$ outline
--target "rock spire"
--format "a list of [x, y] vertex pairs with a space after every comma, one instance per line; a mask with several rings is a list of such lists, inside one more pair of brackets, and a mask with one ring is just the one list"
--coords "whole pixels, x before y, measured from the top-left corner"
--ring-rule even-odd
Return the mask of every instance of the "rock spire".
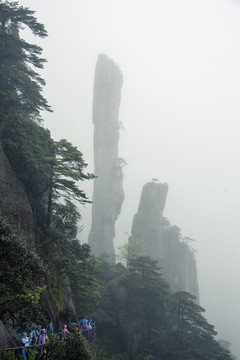
[[95, 71], [93, 101], [93, 110], [92, 119], [94, 126], [94, 173], [97, 177], [94, 181], [92, 213], [92, 224], [89, 236], [89, 244], [92, 248], [92, 252], [97, 256], [105, 256], [109, 262], [114, 262], [114, 249], [113, 240], [115, 236], [115, 223], [120, 213], [124, 195], [122, 184], [122, 167], [124, 163], [123, 159], [118, 157], [119, 127], [120, 129], [119, 114], [119, 110], [121, 98], [121, 91], [123, 79], [122, 74], [117, 65], [104, 54], [99, 54]]
[[177, 226], [171, 226], [168, 221], [163, 215], [168, 189], [168, 185], [165, 183], [163, 184], [153, 181], [144, 185], [137, 214], [134, 217], [132, 227], [132, 235], [142, 240], [144, 247], [151, 258], [157, 260], [162, 269], [163, 275], [170, 285], [172, 291], [186, 291], [198, 297], [199, 295], [197, 272], [195, 256], [193, 251], [189, 245], [186, 239], [181, 237], [180, 230]]

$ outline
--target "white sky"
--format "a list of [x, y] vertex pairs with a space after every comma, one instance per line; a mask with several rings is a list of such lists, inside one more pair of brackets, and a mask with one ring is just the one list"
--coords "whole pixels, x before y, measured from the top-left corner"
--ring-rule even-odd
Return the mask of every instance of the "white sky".
[[[42, 74], [47, 83], [44, 93], [55, 113], [43, 115], [46, 124], [55, 139], [66, 138], [81, 150], [89, 166], [88, 171], [93, 171], [93, 126], [91, 120], [93, 79], [96, 61], [98, 53], [105, 53], [120, 66], [124, 78], [120, 116], [125, 128], [121, 133], [119, 156], [125, 158], [128, 164], [124, 169], [125, 175], [124, 181], [125, 199], [117, 225], [116, 248], [127, 239], [126, 232], [130, 233], [133, 215], [137, 212], [142, 186], [154, 177], [170, 185], [165, 212], [171, 223], [180, 226], [183, 235], [196, 239], [195, 244], [200, 290], [200, 304], [207, 309], [206, 316], [219, 333], [219, 337], [230, 341], [234, 352], [240, 356], [239, 336], [240, 332], [240, 293], [238, 276], [240, 271], [239, 255], [240, 225], [240, 173], [239, 164], [240, 146], [239, 135], [240, 103], [240, 0], [67, 0], [19, 0], [20, 4], [36, 11], [37, 19], [45, 25], [50, 37], [44, 40], [31, 40], [44, 48], [44, 56], [48, 61]], [[85, 231], [82, 236], [86, 241], [91, 220], [91, 205], [84, 212]], [[83, 184], [91, 199], [92, 185]]]

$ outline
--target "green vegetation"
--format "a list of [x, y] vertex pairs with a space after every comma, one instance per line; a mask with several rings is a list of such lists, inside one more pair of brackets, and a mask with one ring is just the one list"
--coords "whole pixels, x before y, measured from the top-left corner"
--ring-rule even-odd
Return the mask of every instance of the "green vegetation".
[[143, 245], [143, 242], [137, 238], [135, 238], [132, 236], [130, 236], [127, 243], [119, 247], [120, 253], [118, 257], [119, 261], [123, 261], [128, 267], [128, 264], [129, 260], [133, 260], [140, 256], [145, 255], [146, 253], [146, 251]]
[[36, 225], [36, 249], [47, 269], [47, 275], [45, 280], [53, 305], [55, 317], [65, 312], [65, 294], [66, 278], [68, 278], [76, 299], [76, 306], [84, 298], [91, 304], [90, 298], [95, 294], [96, 282], [94, 276], [94, 260], [90, 256], [90, 248], [86, 245], [80, 245], [77, 239], [78, 223], [81, 217], [76, 204], [89, 202], [86, 195], [79, 187], [79, 182], [93, 178], [93, 174], [85, 173], [86, 164], [80, 151], [67, 140], [54, 141], [48, 130], [43, 128], [39, 122], [41, 110], [51, 110], [42, 95], [42, 87], [44, 80], [35, 72], [34, 68], [42, 68], [45, 60], [40, 57], [42, 51], [40, 47], [25, 42], [19, 35], [22, 25], [26, 26], [37, 36], [46, 37], [47, 35], [43, 25], [38, 23], [31, 10], [19, 6], [17, 2], [0, 2], [0, 124], [0, 138], [5, 152], [18, 178], [23, 184], [32, 208]]
[[46, 350], [46, 354], [45, 359], [50, 360], [63, 360], [67, 359], [76, 360], [95, 360], [89, 348], [88, 344], [86, 340], [80, 332], [74, 333], [65, 335], [64, 343], [59, 336], [55, 335], [52, 336], [49, 343], [47, 343]]
[[[70, 284], [76, 309], [80, 313], [89, 307], [95, 295], [97, 287], [94, 268], [95, 260], [90, 255], [90, 248], [86, 245], [81, 245], [77, 239], [78, 227], [78, 222], [81, 218], [77, 205], [89, 202], [86, 195], [79, 187], [79, 182], [93, 178], [93, 174], [85, 173], [86, 164], [80, 151], [67, 140], [54, 141], [51, 137], [50, 132], [42, 127], [40, 121], [41, 110], [51, 110], [42, 94], [42, 86], [46, 83], [34, 69], [42, 69], [45, 60], [41, 58], [42, 49], [38, 46], [28, 43], [19, 36], [23, 25], [31, 30], [34, 35], [41, 37], [46, 37], [47, 33], [43, 25], [37, 22], [33, 11], [21, 6], [16, 2], [0, 1], [0, 138], [4, 151], [14, 170], [17, 177], [23, 184], [33, 212], [35, 223], [35, 249], [30, 250], [26, 244], [14, 232], [10, 225], [4, 225], [5, 218], [1, 218], [1, 240], [4, 245], [1, 255], [5, 257], [1, 270], [3, 276], [1, 286], [1, 297], [4, 293], [1, 310], [0, 319], [7, 323], [14, 321], [14, 325], [22, 324], [25, 320], [32, 321], [32, 314], [35, 310], [34, 321], [40, 322], [44, 318], [38, 315], [34, 307], [39, 306], [39, 294], [43, 289], [39, 284], [45, 283], [53, 305], [54, 319], [59, 318], [60, 314], [68, 318], [66, 303], [66, 282]], [[81, 305], [84, 300], [86, 305]], [[28, 304], [32, 304], [31, 310]]]
[[[54, 323], [63, 323], [71, 318], [67, 304], [66, 288], [70, 288], [71, 294], [77, 315], [87, 314], [97, 322], [97, 338], [91, 349], [81, 333], [67, 335], [64, 343], [58, 336], [52, 336], [47, 346], [47, 359], [87, 359], [172, 360], [176, 359], [207, 360], [228, 360], [232, 358], [228, 350], [222, 347], [215, 339], [216, 332], [203, 316], [204, 310], [192, 295], [185, 292], [173, 294], [163, 277], [157, 263], [145, 255], [142, 245], [138, 239], [130, 237], [129, 243], [122, 247], [121, 259], [126, 263], [126, 267], [121, 264], [112, 265], [103, 260], [91, 256], [89, 246], [78, 241], [78, 225], [81, 218], [78, 205], [89, 202], [79, 185], [81, 181], [93, 179], [94, 174], [85, 173], [86, 165], [81, 152], [67, 140], [53, 141], [49, 131], [41, 126], [40, 117], [42, 110], [51, 111], [42, 94], [42, 88], [44, 81], [34, 69], [42, 69], [45, 60], [41, 58], [42, 49], [21, 39], [20, 32], [22, 25], [27, 26], [35, 36], [46, 37], [47, 35], [43, 25], [38, 23], [32, 10], [20, 6], [17, 2], [0, 1], [0, 141], [17, 177], [23, 184], [33, 212], [35, 224], [35, 248], [31, 249], [24, 240], [4, 218], [4, 214], [0, 214], [0, 320], [12, 327], [33, 322], [46, 322], [47, 313], [45, 308], [41, 308], [41, 295], [46, 289], [51, 302]], [[179, 229], [172, 228], [172, 236], [178, 236]]]
[[0, 213], [0, 319], [4, 321], [5, 324], [9, 324], [14, 327], [24, 323], [34, 321], [36, 317], [43, 321], [44, 317], [40, 310], [39, 303], [40, 294], [44, 289], [44, 287], [39, 286], [41, 278], [42, 280], [47, 273], [42, 261], [36, 253], [27, 246], [25, 242], [12, 228]]
[[142, 360], [150, 359], [163, 360], [183, 360], [187, 359], [196, 360], [209, 359], [213, 360], [222, 359], [229, 360], [233, 358], [228, 350], [223, 348], [215, 339], [216, 333], [213, 326], [209, 324], [203, 315], [205, 310], [198, 304], [194, 296], [186, 292], [172, 293], [167, 283], [163, 278], [157, 263], [147, 256], [141, 256], [129, 261], [128, 269], [119, 264], [112, 266], [103, 261], [99, 266], [99, 280], [102, 284], [101, 296], [95, 307], [94, 318], [97, 322], [97, 340], [95, 346], [95, 350], [98, 355], [97, 359], [119, 359]]
[[[66, 334], [64, 337], [64, 343], [62, 340], [61, 336], [53, 334], [45, 346], [45, 349], [41, 350], [35, 347], [29, 348], [25, 351], [27, 352], [27, 359], [31, 360], [35, 360], [37, 355], [37, 359], [42, 358], [49, 360], [63, 360], [67, 359], [76, 360], [95, 360], [94, 356], [86, 340], [82, 334], [79, 331], [78, 333]], [[16, 358], [21, 359], [26, 359], [26, 357], [21, 356], [17, 357], [13, 350], [9, 352], [0, 349], [0, 360], [15, 360]], [[41, 355], [38, 358], [38, 353]]]
[[49, 106], [41, 93], [44, 81], [33, 68], [41, 69], [46, 60], [40, 57], [42, 50], [39, 46], [28, 43], [21, 39], [19, 34], [22, 26], [23, 25], [29, 28], [33, 34], [43, 38], [48, 35], [43, 25], [37, 22], [36, 18], [33, 15], [35, 12], [21, 6], [16, 2], [1, 1], [0, 4], [0, 96], [1, 100], [0, 105], [0, 129], [2, 129], [10, 116], [16, 117], [16, 113], [36, 119], [39, 118], [41, 110], [49, 110]]

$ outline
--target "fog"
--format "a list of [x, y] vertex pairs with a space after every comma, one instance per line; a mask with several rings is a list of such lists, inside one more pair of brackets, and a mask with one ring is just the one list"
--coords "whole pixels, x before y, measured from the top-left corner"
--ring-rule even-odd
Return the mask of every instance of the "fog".
[[[240, 231], [239, 221], [240, 207], [239, 129], [240, 107], [240, 1], [234, 0], [81, 0], [20, 0], [19, 3], [35, 11], [39, 21], [45, 24], [49, 36], [46, 40], [34, 39], [25, 31], [25, 38], [42, 46], [48, 62], [41, 74], [48, 83], [43, 92], [55, 112], [43, 115], [44, 125], [49, 128], [54, 139], [67, 138], [83, 152], [85, 161], [89, 164], [88, 171], [93, 171], [93, 125], [91, 119], [94, 70], [98, 53], [105, 53], [118, 64], [123, 74], [123, 82], [120, 118], [124, 127], [120, 135], [119, 156], [126, 159], [128, 165], [124, 169], [124, 184], [125, 198], [120, 216], [116, 226], [115, 248], [127, 241], [127, 233], [131, 232], [132, 219], [137, 210], [143, 184], [155, 177], [169, 185], [165, 214], [172, 224], [180, 227], [183, 235], [195, 239], [194, 246], [196, 253], [200, 292], [200, 303], [206, 310], [206, 316], [210, 323], [214, 324], [219, 337], [231, 341], [233, 352], [240, 357], [239, 335], [240, 331], [239, 249]], [[83, 212], [84, 231], [80, 236], [86, 242], [91, 221], [91, 204]], [[83, 184], [90, 198], [92, 194], [92, 184]]]

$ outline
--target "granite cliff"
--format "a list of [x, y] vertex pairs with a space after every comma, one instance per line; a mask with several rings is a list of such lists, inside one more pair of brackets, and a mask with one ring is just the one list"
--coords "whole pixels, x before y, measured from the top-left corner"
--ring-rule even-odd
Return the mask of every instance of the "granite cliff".
[[[3, 150], [2, 146], [0, 141], [0, 207], [2, 215], [7, 219], [16, 230], [18, 232], [25, 238], [29, 246], [34, 247], [34, 224], [32, 211], [26, 194], [24, 190], [23, 186], [16, 176]], [[11, 330], [9, 331], [0, 320], [0, 346], [15, 346], [14, 338], [12, 337]]]
[[16, 176], [3, 150], [2, 146], [0, 141], [0, 200], [1, 202], [0, 207], [2, 213], [14, 227], [26, 240], [29, 245], [33, 247], [34, 245], [34, 221], [31, 207], [26, 194], [23, 186]]
[[[35, 227], [33, 213], [26, 193], [23, 185], [17, 177], [3, 150], [2, 146], [0, 141], [0, 209], [2, 214], [12, 226], [22, 237], [26, 242], [29, 247], [34, 248], [35, 246]], [[64, 296], [66, 308], [64, 321], [69, 321], [76, 320], [77, 318], [72, 298], [71, 289], [68, 278], [65, 275], [65, 289]], [[7, 347], [15, 346], [15, 339], [20, 335], [12, 329], [5, 326], [1, 320], [0, 322], [0, 346], [9, 346]], [[47, 290], [41, 293], [40, 301], [45, 313], [49, 319], [53, 319], [53, 314], [52, 305]], [[55, 325], [61, 328], [63, 319], [59, 318], [55, 320]], [[39, 285], [44, 287], [44, 280], [39, 278]]]

